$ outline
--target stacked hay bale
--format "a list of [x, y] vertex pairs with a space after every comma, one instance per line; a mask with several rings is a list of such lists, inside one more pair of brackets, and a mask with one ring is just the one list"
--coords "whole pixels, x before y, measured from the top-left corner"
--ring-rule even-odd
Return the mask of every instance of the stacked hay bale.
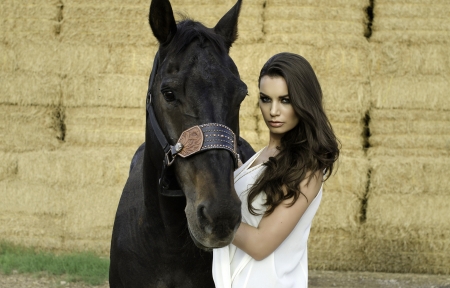
[[58, 47], [57, 32], [60, 27], [58, 16], [60, 8], [58, 0], [36, 0], [25, 2], [6, 0], [0, 3], [0, 85], [0, 199], [0, 233], [2, 239], [50, 248], [57, 247], [63, 234], [62, 226], [64, 211], [64, 206], [61, 200], [62, 192], [55, 187], [32, 179], [24, 179], [20, 177], [21, 167], [21, 160], [36, 153], [47, 153], [60, 147], [62, 138], [60, 96], [60, 77], [58, 70], [57, 51]]
[[[64, 149], [46, 157], [48, 163], [60, 167], [60, 172], [51, 178], [69, 188], [65, 198], [66, 210], [64, 249], [92, 250], [108, 254], [114, 216], [122, 190], [127, 178], [131, 158], [139, 145], [144, 142], [145, 126], [145, 98], [149, 73], [157, 47], [147, 23], [149, 1], [64, 1], [64, 23], [61, 30], [59, 52], [62, 78], [62, 101], [64, 108], [65, 138]], [[42, 167], [41, 176], [52, 172]]]
[[448, 48], [450, 43], [450, 3], [446, 1], [427, 2], [412, 0], [394, 1], [380, 0], [375, 2], [373, 33], [371, 38], [372, 54], [371, 82], [373, 108], [370, 112], [370, 129], [371, 133], [369, 154], [371, 166], [370, 190], [367, 209], [367, 220], [365, 224], [365, 237], [368, 269], [377, 271], [431, 273], [450, 273], [450, 216], [447, 172], [450, 167], [450, 109], [449, 94], [450, 52]]

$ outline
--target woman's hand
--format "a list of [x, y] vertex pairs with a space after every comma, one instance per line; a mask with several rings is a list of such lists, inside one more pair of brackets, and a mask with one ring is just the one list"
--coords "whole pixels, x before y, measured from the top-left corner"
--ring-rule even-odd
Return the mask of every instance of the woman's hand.
[[232, 243], [258, 261], [264, 259], [277, 249], [282, 242], [288, 237], [310, 204], [319, 192], [322, 185], [323, 175], [322, 171], [317, 171], [308, 184], [307, 183], [309, 175], [308, 174], [300, 184], [299, 190], [305, 195], [300, 195], [298, 199], [293, 206], [288, 207], [292, 199], [285, 200], [280, 205], [276, 207], [272, 214], [262, 218], [257, 228], [242, 222], [237, 231], [234, 239]]

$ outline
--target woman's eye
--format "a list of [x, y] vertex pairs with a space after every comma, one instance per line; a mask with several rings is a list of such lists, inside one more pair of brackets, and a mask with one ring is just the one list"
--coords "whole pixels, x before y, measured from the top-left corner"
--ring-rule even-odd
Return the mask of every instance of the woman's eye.
[[289, 104], [291, 103], [289, 98], [283, 98], [281, 101], [282, 103]]
[[264, 103], [266, 103], [270, 102], [270, 98], [265, 96], [260, 96], [260, 100]]
[[174, 93], [171, 91], [166, 91], [162, 92], [164, 97], [167, 102], [171, 102], [176, 100]]

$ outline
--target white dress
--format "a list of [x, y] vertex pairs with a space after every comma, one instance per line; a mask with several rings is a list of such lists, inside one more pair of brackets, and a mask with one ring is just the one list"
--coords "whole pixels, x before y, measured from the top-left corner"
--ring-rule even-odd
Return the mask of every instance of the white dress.
[[[287, 287], [292, 288], [306, 288], [308, 284], [307, 244], [312, 220], [319, 206], [322, 195], [322, 187], [317, 195], [313, 200], [293, 230], [289, 235], [275, 251], [267, 257], [260, 261], [257, 261], [243, 251], [232, 244], [218, 249], [213, 249], [213, 276], [216, 288], [283, 288]], [[262, 215], [255, 216], [249, 213], [247, 206], [247, 194], [249, 189], [263, 170], [265, 166], [261, 165], [257, 165], [248, 169], [261, 152], [261, 150], [234, 172], [234, 177], [235, 189], [242, 202], [242, 221], [252, 226], [257, 227], [262, 218]], [[253, 203], [253, 207], [257, 208], [258, 213], [264, 214], [265, 208], [262, 204], [265, 203], [265, 193], [260, 193], [255, 199]]]

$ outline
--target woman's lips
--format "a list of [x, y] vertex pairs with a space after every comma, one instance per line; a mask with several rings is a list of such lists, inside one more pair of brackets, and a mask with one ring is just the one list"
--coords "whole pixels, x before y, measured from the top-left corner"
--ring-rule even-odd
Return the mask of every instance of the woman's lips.
[[269, 125], [273, 127], [280, 127], [284, 124], [283, 122], [269, 121], [268, 120]]

